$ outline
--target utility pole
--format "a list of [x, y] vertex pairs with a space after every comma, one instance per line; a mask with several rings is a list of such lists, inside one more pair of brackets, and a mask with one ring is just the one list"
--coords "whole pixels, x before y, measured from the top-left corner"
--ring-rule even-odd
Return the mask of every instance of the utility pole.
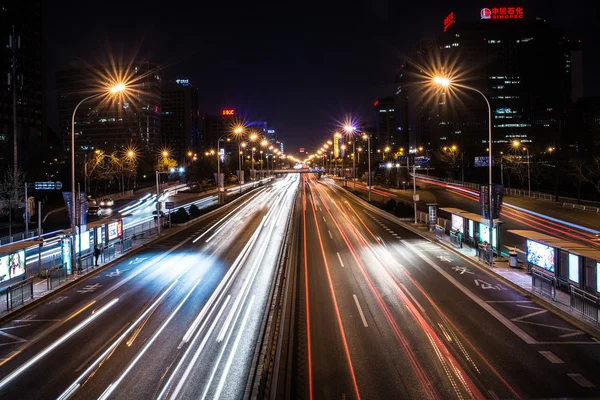
[[[14, 182], [16, 185], [17, 179], [18, 160], [17, 131], [17, 96], [16, 98], [17, 84], [16, 68], [17, 60], [17, 52], [20, 48], [20, 37], [15, 37], [15, 27], [13, 24], [12, 29], [12, 35], [9, 36], [9, 43], [7, 47], [9, 48], [12, 54], [11, 60], [12, 74], [8, 73], [8, 84], [12, 87], [13, 101], [13, 141], [14, 163], [13, 168]], [[20, 84], [22, 85], [22, 76]]]

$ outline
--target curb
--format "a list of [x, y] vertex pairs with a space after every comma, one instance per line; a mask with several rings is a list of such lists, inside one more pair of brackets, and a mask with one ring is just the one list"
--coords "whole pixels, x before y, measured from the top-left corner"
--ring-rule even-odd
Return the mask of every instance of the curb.
[[378, 213], [381, 216], [389, 219], [432, 243], [439, 243], [456, 255], [465, 261], [474, 266], [479, 270], [494, 278], [499, 280], [523, 296], [531, 299], [538, 305], [545, 307], [556, 315], [566, 320], [573, 325], [591, 336], [600, 340], [600, 329], [580, 319], [560, 308], [545, 298], [532, 291], [527, 291], [513, 282], [481, 265], [477, 262], [467, 257], [447, 244], [439, 240], [434, 240], [430, 237], [426, 236], [412, 225], [410, 225], [391, 214], [379, 209], [357, 196], [353, 196], [361, 202], [365, 203], [367, 207], [372, 207], [374, 212]]
[[125, 253], [121, 257], [116, 258], [101, 266], [78, 278], [73, 280], [54, 290], [47, 292], [39, 297], [35, 298], [24, 304], [14, 309], [10, 312], [0, 317], [0, 324], [7, 322], [29, 311], [39, 305], [44, 301], [71, 288], [76, 285], [89, 279], [106, 269], [121, 261], [124, 257], [128, 257], [138, 253], [150, 246], [162, 240], [167, 239], [195, 224], [211, 217], [218, 211], [227, 206], [232, 204], [245, 195], [254, 191], [254, 188], [231, 202], [223, 205], [189, 222], [184, 226], [178, 226], [173, 231], [155, 238]]

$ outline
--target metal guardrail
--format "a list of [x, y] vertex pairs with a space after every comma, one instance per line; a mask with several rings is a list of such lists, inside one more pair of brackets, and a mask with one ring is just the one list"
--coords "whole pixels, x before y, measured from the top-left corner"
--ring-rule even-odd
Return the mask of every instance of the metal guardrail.
[[36, 238], [38, 236], [38, 232], [37, 228], [30, 230], [27, 235], [25, 232], [18, 233], [11, 236], [7, 236], [0, 238], [0, 246], [23, 240]]
[[583, 211], [593, 212], [596, 213], [600, 213], [600, 207], [588, 206], [580, 204], [571, 203], [565, 202], [562, 203], [563, 208], [567, 208], [576, 209]]
[[450, 233], [450, 240], [451, 244], [457, 248], [462, 248], [462, 233], [459, 231], [455, 231], [451, 230]]
[[445, 233], [445, 229], [443, 226], [437, 225], [435, 227], [435, 233], [437, 238], [439, 239], [443, 239]]
[[600, 324], [600, 298], [590, 294], [571, 285], [570, 286], [570, 311], [576, 314], [578, 314], [585, 318], [593, 321], [597, 324]]
[[6, 287], [3, 291], [2, 296], [2, 300], [0, 300], [0, 313], [6, 312], [11, 310], [23, 304], [27, 301], [33, 298], [33, 279], [28, 279]]
[[490, 264], [490, 262], [493, 256], [493, 250], [490, 246], [486, 246], [484, 247], [482, 243], [479, 243], [476, 250], [478, 259], [485, 262], [486, 264]]
[[46, 279], [47, 286], [47, 290], [52, 290], [59, 286], [67, 280], [67, 269], [62, 266], [60, 266], [51, 270], [47, 270], [46, 273], [47, 281]]
[[556, 302], [556, 278], [553, 276], [542, 272], [535, 268], [531, 269], [532, 275], [532, 291], [533, 291], [551, 299]]

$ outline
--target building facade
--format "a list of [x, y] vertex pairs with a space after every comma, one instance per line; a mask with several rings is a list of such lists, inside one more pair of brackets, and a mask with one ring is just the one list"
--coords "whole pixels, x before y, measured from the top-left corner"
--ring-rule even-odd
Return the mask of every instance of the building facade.
[[198, 103], [198, 90], [186, 79], [178, 79], [173, 82], [163, 83], [161, 91], [161, 139], [163, 143], [173, 154], [177, 160], [182, 160], [188, 152], [198, 147], [200, 137], [200, 121]]
[[[0, 166], [12, 166], [14, 154], [13, 149], [13, 91], [16, 91], [17, 132], [19, 167], [23, 169], [23, 162], [28, 156], [27, 149], [32, 147], [39, 146], [46, 142], [45, 133], [45, 117], [43, 107], [43, 48], [42, 25], [42, 10], [41, 1], [9, 1], [1, 0], [0, 5], [0, 41], [1, 45], [0, 80]], [[15, 68], [16, 74], [13, 74], [13, 54], [16, 61]]]
[[398, 151], [400, 147], [406, 147], [408, 143], [408, 137], [404, 137], [404, 133], [398, 125], [397, 121], [396, 100], [392, 95], [384, 98], [379, 99], [374, 102], [375, 117], [377, 133], [375, 139], [379, 146], [388, 146], [394, 151]]
[[[464, 18], [465, 22], [454, 21], [444, 26], [445, 30], [438, 39], [442, 71], [435, 71], [466, 85], [479, 89], [489, 98], [492, 112], [493, 142], [507, 146], [515, 139], [534, 148], [558, 144], [563, 136], [568, 110], [574, 100], [581, 96], [581, 56], [579, 43], [566, 40], [562, 31], [551, 26], [547, 21], [529, 17], [521, 7], [502, 7], [482, 10]], [[456, 144], [473, 153], [484, 153], [488, 144], [487, 105], [480, 95], [471, 91], [456, 88], [447, 90], [444, 96], [439, 99], [440, 130], [439, 137], [441, 146]]]
[[[79, 107], [75, 116], [75, 152], [99, 149], [108, 151], [130, 147], [151, 151], [161, 147], [160, 126], [161, 77], [159, 68], [155, 64], [139, 63], [132, 69], [132, 76], [127, 79], [130, 83], [124, 94], [115, 96], [102, 96], [87, 101]], [[93, 68], [80, 68], [57, 72], [57, 88], [61, 135], [65, 149], [70, 150], [71, 142], [71, 118], [76, 105], [84, 98], [104, 90], [99, 79], [100, 72], [110, 69], [102, 66]]]

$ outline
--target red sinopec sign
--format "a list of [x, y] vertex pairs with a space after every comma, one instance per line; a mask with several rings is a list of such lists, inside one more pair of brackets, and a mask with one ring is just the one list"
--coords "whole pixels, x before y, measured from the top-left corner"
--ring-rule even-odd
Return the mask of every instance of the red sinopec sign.
[[524, 19], [524, 13], [522, 7], [499, 7], [497, 8], [485, 8], [481, 9], [480, 14], [481, 19]]
[[235, 113], [234, 109], [223, 109], [222, 111], [222, 115], [225, 116], [234, 116], [235, 114]]
[[452, 11], [444, 20], [444, 31], [446, 31], [451, 25], [455, 23], [454, 13]]

